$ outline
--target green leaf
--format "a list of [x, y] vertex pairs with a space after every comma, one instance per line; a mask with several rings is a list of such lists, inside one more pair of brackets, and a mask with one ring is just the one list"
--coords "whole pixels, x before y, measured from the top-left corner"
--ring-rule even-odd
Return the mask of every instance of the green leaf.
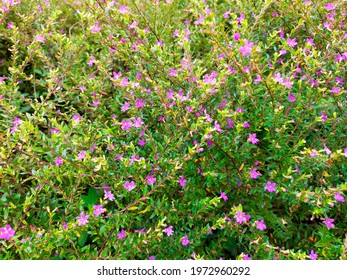
[[83, 247], [88, 237], [88, 233], [87, 232], [83, 232], [80, 236], [78, 242], [81, 247]]
[[94, 206], [97, 201], [99, 197], [95, 189], [94, 188], [90, 188], [88, 191], [88, 195], [83, 195], [81, 196], [83, 201], [89, 206]]

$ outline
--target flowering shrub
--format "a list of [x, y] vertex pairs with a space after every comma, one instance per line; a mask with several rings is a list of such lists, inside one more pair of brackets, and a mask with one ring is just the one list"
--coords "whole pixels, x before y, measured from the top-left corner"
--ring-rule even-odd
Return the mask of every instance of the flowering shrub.
[[318, 259], [346, 259], [347, 229], [345, 193], [347, 189], [346, 98], [347, 44], [346, 1], [273, 0], [251, 1], [204, 1], [198, 0], [132, 1], [91, 0], [81, 1], [16, 1], [2, 0], [0, 12], [0, 139], [0, 259]]

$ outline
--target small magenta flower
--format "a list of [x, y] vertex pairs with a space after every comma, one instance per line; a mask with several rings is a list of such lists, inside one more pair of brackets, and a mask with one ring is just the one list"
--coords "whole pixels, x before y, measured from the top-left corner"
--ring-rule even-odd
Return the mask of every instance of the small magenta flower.
[[223, 192], [221, 190], [220, 195], [220, 197], [225, 201], [229, 200], [228, 199], [228, 196]]
[[78, 225], [80, 226], [85, 225], [88, 223], [88, 220], [90, 216], [89, 215], [85, 215], [85, 213], [83, 212], [81, 212], [80, 216], [79, 216], [75, 219], [78, 221]]
[[327, 227], [329, 229], [334, 227], [334, 219], [328, 218], [326, 218], [323, 222]]
[[182, 175], [179, 180], [178, 182], [179, 182], [182, 187], [184, 187], [185, 186], [187, 181], [185, 180], [183, 175]]
[[261, 176], [261, 173], [257, 171], [257, 169], [255, 168], [253, 169], [251, 169], [250, 172], [250, 178], [253, 179], [257, 179], [257, 177]]
[[46, 40], [46, 39], [45, 35], [36, 35], [35, 38], [38, 42], [44, 43]]
[[134, 122], [133, 126], [137, 128], [140, 128], [144, 123], [141, 118], [142, 117], [137, 117], [139, 118], [134, 118], [133, 122], [134, 120]]
[[15, 235], [15, 231], [13, 230], [9, 224], [7, 224], [4, 228], [0, 228], [0, 239], [4, 239], [9, 240]]
[[112, 201], [116, 198], [114, 196], [111, 192], [111, 191], [104, 190], [104, 198], [109, 200]]
[[344, 155], [347, 159], [347, 148], [345, 148], [344, 151]]
[[295, 47], [297, 45], [296, 38], [293, 39], [289, 38], [287, 40], [287, 44], [291, 47]]
[[245, 254], [242, 258], [242, 260], [252, 260], [252, 258], [247, 254]]
[[327, 11], [331, 11], [335, 9], [335, 7], [333, 3], [327, 3], [325, 6], [325, 10]]
[[250, 55], [252, 52], [252, 48], [254, 45], [254, 43], [252, 42], [248, 42], [248, 40], [244, 40], [244, 46], [240, 47], [239, 50], [241, 52], [242, 56]]
[[98, 21], [96, 24], [90, 27], [91, 34], [92, 33], [97, 33], [101, 31], [102, 29], [99, 24]]
[[311, 260], [317, 260], [318, 255], [313, 251], [315, 250], [311, 250], [310, 253], [310, 255], [309, 256]]
[[250, 136], [248, 138], [248, 142], [251, 142], [253, 144], [257, 144], [259, 141], [260, 140], [256, 138], [256, 133], [252, 134], [247, 135]]
[[256, 223], [256, 228], [262, 231], [266, 229], [267, 228], [265, 224], [264, 225], [264, 220], [262, 220], [254, 222]]
[[345, 198], [342, 196], [341, 192], [336, 192], [334, 197], [336, 201], [341, 202], [345, 202]]
[[83, 149], [78, 155], [78, 156], [77, 160], [81, 160], [85, 157], [86, 153]]
[[147, 184], [150, 185], [154, 184], [156, 182], [156, 178], [152, 175], [148, 175], [146, 179], [147, 179]]
[[187, 236], [184, 236], [182, 239], [182, 244], [183, 246], [187, 246], [189, 243], [190, 242]]
[[246, 213], [239, 210], [238, 209], [237, 215], [234, 216], [234, 217], [236, 221], [236, 223], [241, 224], [246, 222], [250, 219], [250, 215], [249, 214], [247, 215]]
[[59, 166], [63, 164], [63, 159], [60, 157], [56, 157], [55, 161], [53, 162], [57, 163], [55, 164]]
[[168, 236], [174, 235], [173, 234], [174, 230], [173, 232], [173, 226], [170, 226], [166, 228], [165, 227], [164, 231], [167, 235]]
[[291, 102], [295, 102], [296, 101], [296, 97], [293, 95], [294, 94], [290, 92], [288, 96], [288, 100]]
[[265, 184], [264, 189], [268, 191], [269, 192], [275, 192], [276, 190], [276, 183], [274, 182], [268, 181], [266, 185]]
[[135, 183], [134, 181], [128, 182], [130, 181], [126, 181], [124, 184], [124, 188], [129, 191], [129, 192], [135, 188]]
[[127, 234], [125, 230], [123, 228], [120, 233], [117, 234], [117, 237], [121, 240], [125, 239], [125, 238]]
[[124, 120], [120, 123], [122, 123], [122, 129], [126, 131], [127, 130], [133, 126], [133, 124], [130, 119], [126, 119], [128, 120]]
[[94, 205], [94, 209], [93, 214], [96, 216], [98, 216], [106, 211], [106, 209], [102, 208], [102, 205]]
[[325, 143], [323, 143], [323, 146], [325, 151], [327, 155], [330, 155], [332, 152], [331, 153], [330, 148], [329, 150]]
[[149, 259], [150, 260], [155, 260], [155, 257], [154, 256], [150, 256]]
[[234, 35], [233, 33], [233, 39], [236, 41], [238, 41], [240, 38], [241, 37], [239, 33], [235, 33]]

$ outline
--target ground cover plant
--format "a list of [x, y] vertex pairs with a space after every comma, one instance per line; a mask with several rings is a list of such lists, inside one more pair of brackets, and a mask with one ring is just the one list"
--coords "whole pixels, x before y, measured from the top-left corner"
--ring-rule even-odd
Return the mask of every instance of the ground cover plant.
[[152, 0], [112, 1], [108, 0], [64, 1], [46, 0], [0, 0], [0, 259], [296, 259], [346, 259], [347, 241], [347, 227], [345, 194], [347, 190], [346, 94], [347, 64], [347, 1], [285, 0], [215, 0]]

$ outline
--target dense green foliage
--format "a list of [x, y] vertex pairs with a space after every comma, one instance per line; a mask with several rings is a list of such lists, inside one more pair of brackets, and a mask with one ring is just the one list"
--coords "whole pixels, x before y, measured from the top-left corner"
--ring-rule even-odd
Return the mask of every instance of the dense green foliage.
[[0, 259], [199, 259], [334, 259], [346, 259], [347, 235], [346, 203], [344, 197], [347, 187], [346, 97], [347, 43], [346, 1], [228, 0], [209, 1], [191, 0], [150, 1], [146, 0], [119, 1], [101, 0], [72, 1], [2, 0], [0, 12], [0, 250]]

